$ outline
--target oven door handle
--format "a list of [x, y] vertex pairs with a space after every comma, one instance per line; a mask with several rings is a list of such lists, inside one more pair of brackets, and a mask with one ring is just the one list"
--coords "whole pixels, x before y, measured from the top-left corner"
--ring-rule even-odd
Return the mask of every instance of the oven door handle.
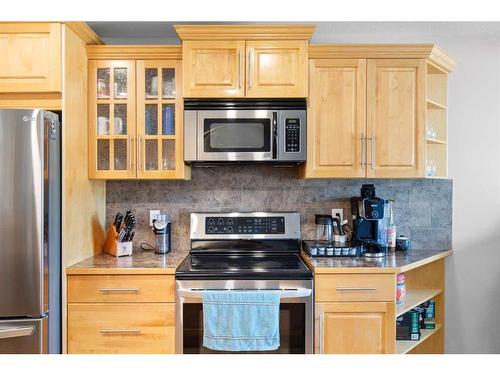
[[[257, 291], [261, 292], [272, 291], [276, 290], [268, 289], [223, 289], [219, 290], [211, 289], [178, 289], [177, 292], [180, 297], [189, 298], [201, 298], [203, 294], [203, 291], [216, 291], [239, 292], [246, 291], [250, 292]], [[280, 299], [289, 298], [301, 298], [310, 296], [312, 293], [311, 289], [285, 289], [280, 291]]]

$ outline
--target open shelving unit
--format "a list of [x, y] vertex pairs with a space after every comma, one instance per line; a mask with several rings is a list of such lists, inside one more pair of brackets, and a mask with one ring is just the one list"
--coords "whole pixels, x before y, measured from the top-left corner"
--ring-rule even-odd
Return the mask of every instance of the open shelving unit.
[[[448, 73], [431, 62], [427, 62], [427, 98], [426, 121], [426, 136], [428, 127], [432, 127], [436, 134], [435, 138], [426, 138], [426, 145], [425, 160], [426, 158], [425, 173], [426, 177], [431, 178], [446, 178], [448, 174], [448, 167], [447, 158], [448, 148], [447, 144], [448, 140], [447, 97], [447, 89]], [[428, 175], [427, 168], [428, 163], [435, 164], [435, 175]]]
[[406, 354], [408, 353], [422, 344], [433, 335], [440, 331], [442, 328], [442, 324], [436, 324], [435, 329], [421, 329], [421, 336], [420, 340], [416, 341], [406, 340], [398, 340], [396, 343], [396, 354]]
[[420, 290], [416, 290], [408, 291], [405, 297], [404, 303], [396, 306], [396, 316], [398, 317], [403, 314], [407, 312], [417, 306], [433, 298], [442, 293], [442, 289], [424, 289]]
[[395, 316], [397, 317], [409, 311], [422, 303], [432, 299], [435, 301], [435, 329], [420, 329], [421, 337], [419, 341], [405, 340], [396, 340], [394, 353], [399, 354], [436, 354], [444, 352], [444, 294], [445, 290], [444, 279], [444, 261], [440, 260], [405, 272], [406, 295], [403, 303], [396, 306], [396, 312]]

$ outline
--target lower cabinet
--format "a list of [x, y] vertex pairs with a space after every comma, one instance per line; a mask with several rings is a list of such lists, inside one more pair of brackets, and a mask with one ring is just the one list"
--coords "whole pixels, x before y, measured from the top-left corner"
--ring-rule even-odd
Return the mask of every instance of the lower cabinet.
[[336, 274], [315, 274], [315, 354], [377, 354], [394, 353], [395, 349], [395, 275], [390, 273], [340, 273]]
[[68, 309], [68, 353], [104, 354], [175, 354], [175, 303], [147, 304], [129, 303], [125, 304], [115, 303], [103, 304], [69, 304]]
[[67, 353], [72, 354], [175, 354], [175, 306], [174, 275], [131, 275], [121, 274], [99, 275], [78, 275], [68, 275], [67, 338]]
[[334, 302], [330, 303], [315, 303], [315, 325], [316, 329], [315, 340], [315, 353], [324, 354], [377, 354], [394, 353], [395, 338], [394, 303], [386, 302]]

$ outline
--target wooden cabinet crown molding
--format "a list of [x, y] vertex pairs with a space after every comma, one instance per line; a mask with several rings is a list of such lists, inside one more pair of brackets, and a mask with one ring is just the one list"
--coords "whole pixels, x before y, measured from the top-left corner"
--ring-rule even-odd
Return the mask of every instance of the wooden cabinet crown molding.
[[174, 28], [181, 40], [310, 40], [316, 27], [315, 25], [298, 25], [289, 24], [285, 25], [174, 25]]
[[88, 26], [86, 22], [64, 22], [64, 24], [70, 28], [76, 34], [88, 45], [101, 45], [105, 44], [101, 38]]
[[182, 60], [182, 46], [164, 45], [103, 45], [99, 46], [95, 45], [88, 45], [87, 50], [88, 60], [169, 60]]
[[425, 58], [435, 64], [446, 72], [451, 72], [456, 66], [456, 61], [443, 50], [435, 44], [320, 44], [316, 45], [309, 45], [309, 59], [337, 59], [341, 58], [352, 59], [367, 58], [365, 59], [378, 58], [403, 58], [414, 59]]

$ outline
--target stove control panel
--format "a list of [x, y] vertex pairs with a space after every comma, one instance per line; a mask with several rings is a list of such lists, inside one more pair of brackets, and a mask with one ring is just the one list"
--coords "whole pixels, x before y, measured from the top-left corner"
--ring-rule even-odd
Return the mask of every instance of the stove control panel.
[[208, 234], [285, 234], [285, 221], [284, 217], [225, 217], [211, 216], [205, 218], [205, 233]]

